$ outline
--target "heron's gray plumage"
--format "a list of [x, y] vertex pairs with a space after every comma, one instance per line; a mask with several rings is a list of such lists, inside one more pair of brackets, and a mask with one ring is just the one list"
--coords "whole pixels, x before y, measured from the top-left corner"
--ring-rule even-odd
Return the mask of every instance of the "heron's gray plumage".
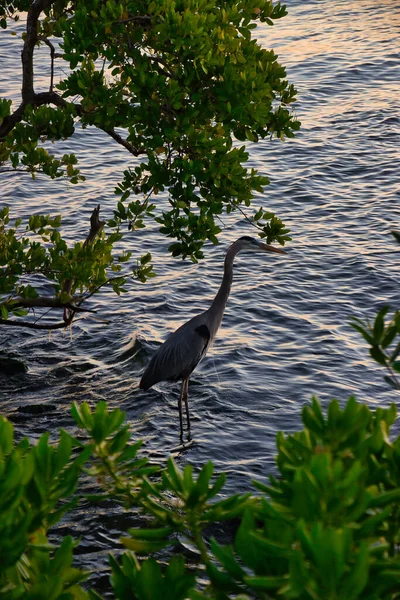
[[224, 272], [221, 285], [209, 309], [185, 323], [169, 336], [152, 358], [141, 379], [140, 384], [140, 389], [147, 390], [157, 383], [162, 381], [177, 380], [182, 379], [181, 393], [178, 405], [179, 409], [182, 435], [182, 413], [181, 408], [183, 398], [185, 402], [188, 424], [190, 428], [188, 405], [187, 400], [188, 381], [191, 374], [205, 354], [212, 343], [221, 323], [223, 315], [230, 291], [233, 277], [233, 262], [235, 257], [241, 250], [266, 251], [284, 253], [284, 251], [265, 244], [258, 240], [244, 235], [231, 245], [227, 252], [224, 263]]
[[155, 384], [164, 380], [174, 381], [179, 379], [188, 377], [192, 372], [205, 354], [210, 340], [210, 334], [204, 318], [205, 312], [203, 314], [196, 316], [184, 324], [168, 337], [151, 360], [141, 380], [140, 385], [141, 389], [147, 390]]

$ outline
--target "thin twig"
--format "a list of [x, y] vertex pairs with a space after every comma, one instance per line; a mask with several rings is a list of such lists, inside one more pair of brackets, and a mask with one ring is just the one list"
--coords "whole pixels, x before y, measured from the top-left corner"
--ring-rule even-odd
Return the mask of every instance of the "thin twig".
[[247, 215], [242, 209], [239, 205], [234, 205], [234, 209], [238, 209], [241, 214], [243, 215], [247, 222], [260, 231], [263, 231], [263, 229], [252, 220]]
[[[145, 210], [146, 210], [148, 203], [149, 200], [154, 191], [154, 186], [153, 186], [146, 197], [142, 204], [142, 209]], [[132, 221], [129, 222], [128, 227], [129, 230], [132, 230], [135, 223], [135, 222], [139, 216], [139, 214], [137, 214]]]
[[400, 382], [394, 372], [390, 364], [388, 364], [387, 362], [386, 367], [390, 374], [398, 389], [400, 390]]
[[150, 16], [131, 16], [133, 17], [128, 17], [124, 19], [119, 19], [117, 23], [124, 24], [132, 22], [133, 22], [139, 25], [144, 25], [151, 24], [152, 17]]
[[171, 71], [168, 64], [166, 60], [160, 57], [149, 55], [149, 58], [153, 61], [155, 61], [160, 64], [163, 65], [164, 69], [159, 68], [160, 73], [161, 72], [168, 77], [172, 78], [173, 79], [178, 79], [176, 75]]
[[126, 149], [134, 156], [138, 156], [142, 154], [146, 154], [146, 150], [136, 148], [129, 142], [123, 138], [112, 128], [108, 128], [98, 127], [101, 129]]
[[90, 293], [84, 296], [78, 301], [77, 301], [76, 305], [79, 306], [84, 302], [86, 301], [103, 287], [119, 279], [121, 279], [125, 277], [124, 275], [120, 275], [118, 276], [112, 277], [108, 279], [94, 288]]
[[53, 92], [54, 70], [54, 66], [55, 50], [54, 46], [50, 41], [48, 38], [39, 36], [37, 40], [42, 41], [50, 48], [51, 66], [50, 83], [49, 92]]

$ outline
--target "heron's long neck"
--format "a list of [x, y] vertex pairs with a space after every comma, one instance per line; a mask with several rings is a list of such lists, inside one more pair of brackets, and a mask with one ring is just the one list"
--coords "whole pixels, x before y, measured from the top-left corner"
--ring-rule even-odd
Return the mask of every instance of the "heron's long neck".
[[232, 244], [226, 255], [224, 265], [224, 272], [222, 282], [209, 310], [211, 312], [215, 315], [218, 323], [217, 327], [219, 327], [229, 295], [233, 277], [233, 262], [237, 252], [241, 249]]

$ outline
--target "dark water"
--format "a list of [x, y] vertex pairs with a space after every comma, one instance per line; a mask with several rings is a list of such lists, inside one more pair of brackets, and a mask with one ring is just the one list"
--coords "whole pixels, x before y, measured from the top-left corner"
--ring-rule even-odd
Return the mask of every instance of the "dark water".
[[[258, 37], [265, 47], [275, 48], [300, 94], [296, 110], [303, 129], [293, 142], [268, 141], [249, 145], [251, 164], [271, 178], [271, 184], [255, 204], [276, 212], [291, 229], [293, 238], [287, 256], [239, 257], [235, 265], [234, 283], [222, 328], [210, 353], [192, 378], [189, 390], [194, 444], [176, 459], [198, 466], [212, 458], [218, 470], [229, 472], [228, 492], [248, 489], [251, 478], [263, 478], [273, 468], [276, 432], [298, 430], [302, 406], [316, 393], [324, 405], [334, 396], [344, 403], [351, 393], [371, 406], [383, 406], [400, 398], [384, 384], [382, 371], [369, 359], [366, 346], [349, 324], [350, 316], [370, 316], [386, 302], [399, 307], [399, 252], [388, 231], [400, 227], [400, 163], [399, 61], [400, 7], [397, 0], [288, 1], [289, 15], [273, 28], [259, 27]], [[224, 220], [220, 247], [206, 246], [206, 258], [199, 266], [172, 259], [167, 252], [168, 243], [153, 227], [126, 237], [124, 246], [135, 252], [152, 251], [159, 277], [144, 285], [135, 282], [121, 299], [106, 291], [90, 304], [97, 316], [77, 321], [71, 332], [37, 333], [6, 330], [0, 332], [1, 347], [19, 354], [29, 365], [28, 374], [1, 382], [1, 411], [13, 419], [18, 433], [34, 440], [46, 429], [72, 428], [69, 410], [72, 400], [94, 403], [102, 399], [126, 411], [134, 436], [143, 438], [150, 455], [162, 461], [179, 442], [177, 403], [178, 385], [160, 384], [146, 394], [136, 389], [140, 372], [163, 339], [183, 321], [206, 308], [217, 290], [221, 276], [224, 251], [235, 238], [254, 233], [244, 221], [232, 215]], [[1, 204], [9, 203], [16, 217], [35, 212], [62, 213], [65, 231], [72, 240], [85, 238], [91, 209], [100, 201], [103, 217], [110, 217], [115, 200], [113, 189], [131, 158], [96, 130], [86, 130], [62, 146], [62, 151], [76, 151], [87, 182], [78, 187], [40, 177], [34, 182], [27, 176], [1, 175]], [[82, 510], [75, 520], [82, 537], [82, 560], [86, 566], [103, 564], [102, 555], [124, 525], [112, 512], [96, 518], [91, 510]], [[16, 97], [19, 86], [13, 75], [19, 68], [20, 39], [0, 33], [1, 96]], [[44, 414], [34, 415], [22, 411], [28, 406], [45, 405]], [[40, 69], [46, 69], [47, 54], [44, 49]]]

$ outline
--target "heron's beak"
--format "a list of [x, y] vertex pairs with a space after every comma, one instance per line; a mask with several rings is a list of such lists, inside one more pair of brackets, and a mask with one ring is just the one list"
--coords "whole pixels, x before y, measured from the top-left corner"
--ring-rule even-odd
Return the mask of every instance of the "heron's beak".
[[264, 243], [260, 243], [260, 249], [262, 249], [264, 251], [274, 252], [277, 253], [286, 254], [286, 252], [285, 251], [281, 249]]

